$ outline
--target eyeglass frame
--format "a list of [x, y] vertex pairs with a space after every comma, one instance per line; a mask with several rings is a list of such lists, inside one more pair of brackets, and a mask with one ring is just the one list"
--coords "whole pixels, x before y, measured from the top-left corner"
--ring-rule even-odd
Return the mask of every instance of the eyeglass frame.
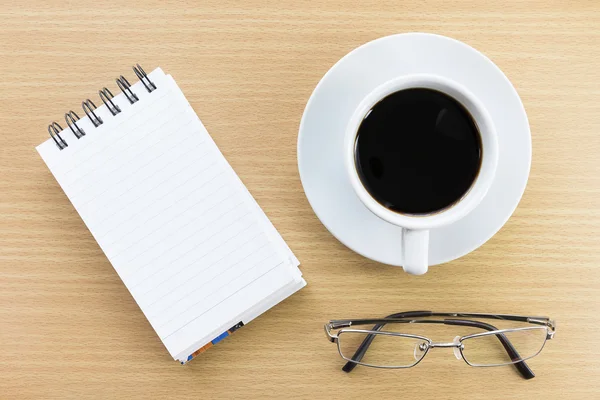
[[[416, 366], [426, 356], [430, 349], [435, 347], [458, 348], [462, 358], [468, 366], [479, 367], [489, 367], [509, 365], [514, 365], [525, 379], [530, 379], [536, 376], [524, 361], [539, 355], [547, 341], [553, 339], [556, 329], [556, 323], [548, 317], [512, 315], [506, 314], [464, 313], [437, 313], [429, 311], [411, 311], [393, 314], [385, 318], [377, 319], [362, 319], [332, 320], [324, 326], [327, 337], [332, 342], [337, 343], [338, 351], [341, 357], [348, 362], [342, 369], [346, 372], [350, 372], [358, 365], [377, 368], [394, 369], [410, 368]], [[361, 361], [368, 348], [376, 335], [386, 335], [412, 338], [422, 340], [427, 343], [427, 347], [421, 358], [411, 365], [403, 366], [385, 366], [368, 364]], [[454, 342], [446, 343], [435, 343], [430, 339], [423, 336], [393, 332], [388, 332], [379, 330], [389, 323], [439, 323], [451, 325], [476, 327], [488, 331], [455, 338]], [[492, 335], [498, 337], [513, 362], [500, 364], [476, 364], [468, 361], [463, 352], [464, 346], [462, 342], [472, 338]], [[545, 329], [546, 333], [544, 341], [540, 348], [535, 354], [525, 358], [521, 357], [504, 333], [534, 329]], [[345, 332], [355, 332], [368, 334], [351, 358], [346, 357], [342, 352], [338, 335]], [[448, 318], [440, 320], [414, 319], [422, 317], [452, 317], [502, 320], [524, 322], [542, 326], [500, 329], [486, 322]], [[352, 329], [343, 329], [356, 325], [369, 325], [375, 324], [372, 330]], [[332, 330], [339, 330], [333, 334]]]

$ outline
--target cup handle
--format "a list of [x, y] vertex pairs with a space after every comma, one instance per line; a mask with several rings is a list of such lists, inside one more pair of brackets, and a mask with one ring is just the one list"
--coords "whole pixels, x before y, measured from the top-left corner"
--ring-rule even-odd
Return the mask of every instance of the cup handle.
[[426, 273], [428, 269], [428, 257], [429, 235], [429, 230], [421, 230], [403, 229], [403, 268], [405, 272], [414, 275], [421, 275]]

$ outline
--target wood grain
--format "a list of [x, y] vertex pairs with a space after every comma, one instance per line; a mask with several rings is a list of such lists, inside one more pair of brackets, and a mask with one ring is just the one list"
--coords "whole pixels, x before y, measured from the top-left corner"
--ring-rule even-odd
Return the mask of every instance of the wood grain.
[[[369, 1], [365, 0], [281, 1], [126, 2], [54, 1], [38, 2], [3, 1], [0, 7], [0, 368], [0, 399], [53, 398], [303, 398], [590, 399], [600, 394], [600, 337], [597, 330], [600, 313], [600, 55], [600, 4], [596, 0], [475, 2], [458, 0], [420, 1]], [[381, 36], [406, 31], [433, 32], [454, 37], [481, 50], [499, 65], [518, 89], [529, 116], [533, 138], [533, 166], [524, 199], [505, 227], [479, 250], [459, 260], [433, 269], [424, 277], [410, 277], [398, 269], [366, 260], [337, 242], [318, 221], [303, 194], [296, 167], [297, 128], [306, 102], [319, 79], [339, 58], [358, 45]], [[47, 138], [46, 126], [97, 93], [105, 85], [116, 91], [115, 79], [137, 61], [149, 71], [159, 65], [174, 76], [220, 148], [301, 261], [308, 286], [184, 368], [173, 362], [53, 177], [33, 148]], [[470, 368], [442, 349], [432, 354], [416, 368], [394, 372], [359, 367], [350, 375], [340, 372], [341, 361], [322, 333], [322, 323], [334, 317], [368, 317], [415, 309], [547, 314], [559, 321], [557, 336], [531, 364], [538, 377], [524, 382], [512, 368]]]

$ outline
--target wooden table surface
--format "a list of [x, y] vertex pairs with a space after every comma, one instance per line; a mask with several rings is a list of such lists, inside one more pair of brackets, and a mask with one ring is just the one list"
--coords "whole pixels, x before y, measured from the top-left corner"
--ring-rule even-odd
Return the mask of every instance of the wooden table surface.
[[[92, 1], [4, 2], [0, 7], [0, 362], [0, 399], [53, 398], [308, 398], [587, 399], [600, 397], [600, 38], [600, 3], [596, 0], [503, 2], [435, 1], [218, 1], [196, 2], [106, 2]], [[410, 31], [433, 32], [457, 38], [483, 51], [508, 75], [520, 94], [529, 117], [533, 140], [533, 162], [527, 190], [515, 214], [498, 234], [478, 250], [457, 261], [433, 268], [423, 277], [408, 276], [399, 268], [377, 264], [350, 251], [329, 234], [313, 213], [302, 190], [296, 164], [297, 131], [304, 106], [319, 79], [344, 54], [363, 43], [385, 35]], [[148, 70], [160, 66], [174, 76], [222, 151], [302, 263], [308, 286], [186, 366], [174, 363], [34, 148], [47, 138], [47, 124], [75, 108], [105, 85], [117, 91], [114, 78], [123, 73], [133, 79], [130, 66], [138, 61]], [[559, 322], [556, 337], [531, 364], [538, 377], [526, 382], [511, 368], [471, 368], [442, 349], [433, 353], [415, 369], [386, 371], [361, 367], [346, 375], [334, 346], [325, 339], [321, 325], [330, 318], [383, 316], [392, 312], [421, 309], [551, 315]]]

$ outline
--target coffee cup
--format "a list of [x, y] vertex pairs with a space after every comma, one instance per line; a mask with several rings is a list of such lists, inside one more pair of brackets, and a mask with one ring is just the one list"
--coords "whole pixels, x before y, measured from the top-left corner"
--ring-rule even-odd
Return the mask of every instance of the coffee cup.
[[350, 118], [345, 132], [344, 149], [345, 168], [355, 193], [364, 205], [376, 216], [403, 229], [398, 248], [402, 253], [403, 267], [406, 272], [416, 275], [425, 274], [428, 269], [429, 230], [454, 223], [464, 217], [476, 207], [486, 195], [493, 182], [498, 161], [498, 147], [497, 136], [492, 119], [481, 101], [462, 85], [448, 78], [430, 74], [413, 74], [392, 79], [376, 88], [361, 101]]

